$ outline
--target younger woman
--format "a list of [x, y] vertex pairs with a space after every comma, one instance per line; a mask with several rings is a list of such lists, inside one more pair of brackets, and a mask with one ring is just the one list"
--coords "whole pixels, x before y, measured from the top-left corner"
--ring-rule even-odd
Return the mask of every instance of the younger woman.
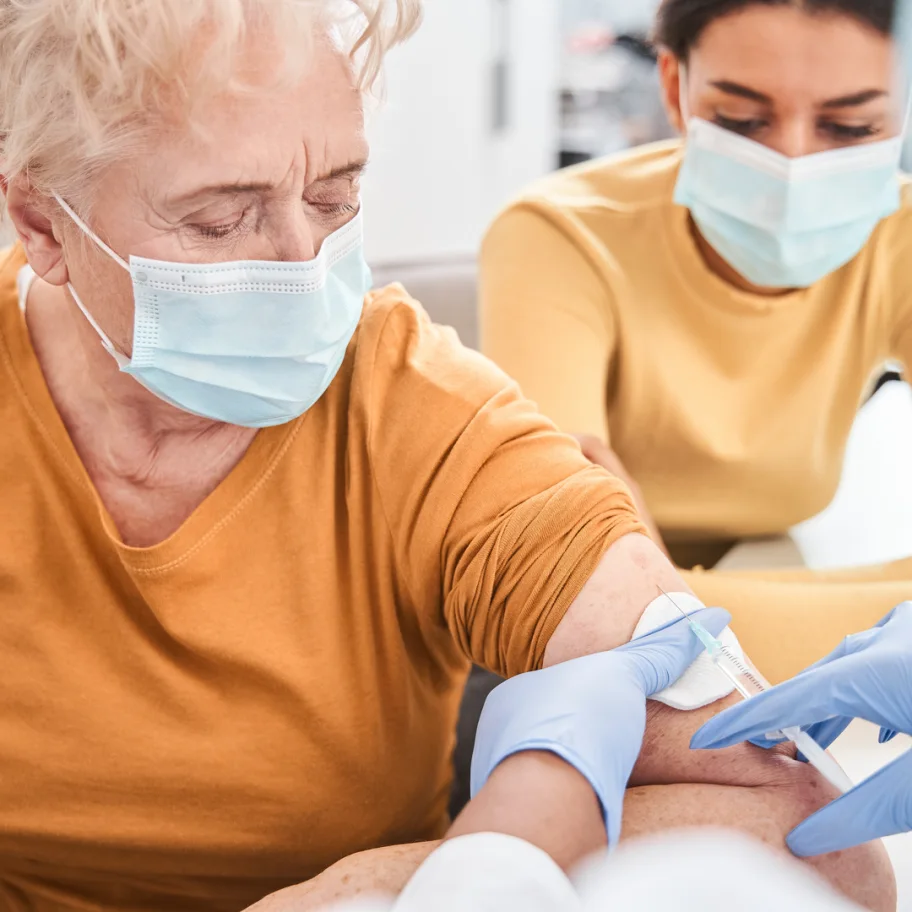
[[[912, 360], [912, 216], [898, 172], [907, 99], [891, 37], [893, 0], [663, 0], [655, 27], [665, 104], [684, 140], [650, 146], [557, 174], [534, 187], [497, 219], [484, 245], [482, 264], [483, 347], [563, 429], [582, 436], [588, 457], [627, 478], [655, 533], [681, 567], [711, 566], [740, 538], [779, 535], [829, 504], [839, 483], [845, 445], [858, 408], [886, 360]], [[902, 563], [857, 574], [766, 574], [762, 579], [695, 573], [689, 580], [704, 601], [730, 607], [755, 659], [774, 677], [784, 677], [827, 652], [844, 633], [866, 628], [912, 592], [912, 565]], [[767, 618], [781, 611], [795, 630], [794, 655], [773, 654], [762, 640]]]

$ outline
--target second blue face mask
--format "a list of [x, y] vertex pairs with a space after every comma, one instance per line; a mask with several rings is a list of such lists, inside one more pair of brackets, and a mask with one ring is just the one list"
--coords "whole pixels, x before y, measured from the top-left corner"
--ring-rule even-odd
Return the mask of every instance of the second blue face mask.
[[758, 143], [695, 117], [689, 122], [684, 154], [673, 201], [688, 208], [703, 237], [736, 271], [754, 285], [773, 288], [809, 287], [850, 261], [860, 252], [878, 223], [898, 209], [900, 202], [899, 166], [903, 142], [902, 137], [790, 159]]

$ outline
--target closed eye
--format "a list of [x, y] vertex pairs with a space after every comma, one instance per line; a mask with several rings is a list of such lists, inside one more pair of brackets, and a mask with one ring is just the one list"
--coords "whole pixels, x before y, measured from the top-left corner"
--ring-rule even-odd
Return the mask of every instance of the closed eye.
[[852, 125], [827, 121], [819, 122], [818, 128], [838, 141], [848, 142], [870, 138], [881, 133], [882, 129], [872, 124]]
[[714, 122], [719, 126], [731, 132], [747, 136], [755, 134], [765, 128], [769, 125], [768, 121], [761, 118], [739, 119], [733, 119], [717, 113], [714, 117]]
[[342, 203], [311, 203], [312, 206], [320, 211], [330, 215], [338, 215], [355, 213], [358, 209], [358, 205], [350, 202]]
[[234, 236], [242, 232], [249, 210], [244, 210], [238, 219], [230, 223], [215, 225], [190, 225], [191, 228], [203, 237], [210, 239], [222, 239]]

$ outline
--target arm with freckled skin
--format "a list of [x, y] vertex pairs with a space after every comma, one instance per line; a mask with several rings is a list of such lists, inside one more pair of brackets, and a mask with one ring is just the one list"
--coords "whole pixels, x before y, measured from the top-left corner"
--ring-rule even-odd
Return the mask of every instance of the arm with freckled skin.
[[[690, 737], [708, 718], [739, 699], [736, 695], [695, 712], [680, 712], [660, 704], [651, 703], [641, 755], [632, 775], [625, 810], [623, 835], [627, 838], [680, 826], [695, 825], [730, 825], [785, 851], [785, 837], [800, 820], [835, 797], [832, 787], [812, 768], [788, 756], [786, 748], [770, 752], [746, 745], [723, 751], [690, 751]], [[661, 588], [667, 591], [690, 591], [677, 572], [652, 542], [642, 536], [632, 535], [621, 539], [609, 550], [555, 632], [545, 654], [545, 664], [566, 661], [587, 652], [614, 648], [630, 639], [639, 617]], [[874, 843], [853, 850], [813, 859], [811, 865], [850, 898], [870, 909], [895, 909], [896, 895], [891, 865], [881, 844]]]
[[[698, 727], [738, 697], [732, 698], [687, 714], [650, 703], [643, 747], [625, 799], [622, 839], [690, 826], [731, 826], [785, 852], [785, 836], [798, 822], [833, 799], [832, 789], [813, 769], [787, 755], [784, 749], [767, 752], [745, 744], [723, 751], [690, 751], [689, 740]], [[528, 752], [504, 760], [453, 826], [449, 837], [491, 830], [518, 836], [544, 849], [566, 869], [606, 844], [605, 827], [592, 789], [576, 770], [552, 755]], [[635, 534], [621, 539], [608, 552], [554, 634], [546, 652], [546, 665], [627, 643], [645, 606], [653, 600], [660, 585], [668, 591], [687, 591], [676, 571], [648, 539]], [[328, 901], [374, 892], [397, 893], [435, 845], [427, 844], [373, 850], [343, 860], [310, 882], [281, 893], [254, 907], [258, 912], [310, 912]], [[877, 843], [809, 860], [814, 869], [863, 907], [885, 912], [895, 909], [896, 895], [892, 870], [883, 848]]]
[[[743, 785], [686, 784], [633, 786], [627, 791], [622, 841], [689, 826], [730, 827], [749, 834], [775, 848], [784, 848], [784, 835], [806, 815], [832, 798], [829, 786], [819, 781], [812, 769], [785, 756], [770, 755], [764, 765], [758, 762], [763, 751], [748, 749], [707, 754], [706, 775]], [[552, 755], [528, 753], [513, 756], [496, 769], [483, 790], [456, 821], [448, 837], [491, 831], [518, 836], [543, 847], [565, 869], [605, 845], [605, 830], [598, 804], [588, 783], [577, 771]], [[279, 892], [252, 907], [251, 912], [315, 912], [330, 903], [378, 894], [397, 895], [438, 843], [423, 843], [374, 850], [347, 857], [309, 882]], [[863, 907], [886, 912], [895, 908], [896, 899], [892, 873], [879, 846], [873, 845], [812, 860], [811, 866]], [[671, 747], [658, 735], [661, 713], [654, 713], [648, 734], [658, 743], [644, 750], [658, 762]], [[695, 713], [703, 720], [716, 708]]]

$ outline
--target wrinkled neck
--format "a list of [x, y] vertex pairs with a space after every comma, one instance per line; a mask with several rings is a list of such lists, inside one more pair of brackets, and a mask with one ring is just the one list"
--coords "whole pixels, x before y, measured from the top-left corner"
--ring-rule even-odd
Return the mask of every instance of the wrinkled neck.
[[139, 384], [130, 374], [124, 373], [101, 341], [97, 332], [79, 312], [63, 287], [53, 286], [36, 277], [29, 292], [25, 318], [32, 345], [53, 400], [68, 427], [81, 426], [97, 430], [99, 444], [110, 449], [110, 444], [101, 444], [109, 430], [126, 440], [142, 442], [140, 449], [161, 444], [163, 439], [191, 438], [219, 423], [184, 412], [165, 402]]

